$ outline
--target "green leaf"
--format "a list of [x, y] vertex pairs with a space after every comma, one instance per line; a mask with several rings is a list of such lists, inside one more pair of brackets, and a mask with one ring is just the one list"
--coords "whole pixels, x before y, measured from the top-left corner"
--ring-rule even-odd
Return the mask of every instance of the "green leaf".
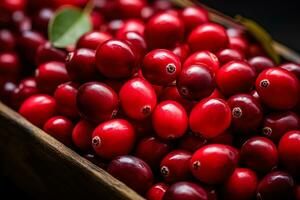
[[58, 10], [55, 15], [50, 21], [48, 31], [49, 39], [53, 46], [60, 48], [64, 48], [68, 46], [76, 43], [77, 41], [83, 34], [92, 30], [92, 26], [89, 15], [91, 10], [89, 6], [84, 10], [74, 7], [65, 7]]
[[273, 40], [269, 33], [261, 26], [259, 24], [252, 20], [245, 18], [241, 16], [236, 16], [237, 21], [244, 25], [250, 34], [260, 43], [267, 53], [274, 61], [277, 64], [281, 63], [280, 62], [280, 57], [273, 47]]

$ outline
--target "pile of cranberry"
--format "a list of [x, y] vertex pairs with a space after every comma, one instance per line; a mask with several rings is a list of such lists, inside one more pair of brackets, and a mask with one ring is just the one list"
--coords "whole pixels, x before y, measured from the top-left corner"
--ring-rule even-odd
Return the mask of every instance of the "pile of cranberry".
[[212, 200], [217, 199], [240, 200], [284, 200], [300, 199], [300, 99], [300, 65], [287, 62], [278, 66], [269, 58], [259, 44], [243, 31], [233, 28], [226, 28], [210, 21], [207, 11], [200, 7], [174, 8], [168, 1], [160, 0], [149, 2], [142, 0], [96, 0], [94, 9], [90, 16], [94, 31], [84, 34], [75, 45], [62, 49], [55, 48], [47, 40], [47, 25], [56, 8], [64, 4], [70, 4], [83, 7], [87, 0], [53, 0], [49, 1], [31, 0], [0, 0], [0, 88], [1, 100], [17, 111], [29, 121], [66, 145], [74, 149], [149, 200]]

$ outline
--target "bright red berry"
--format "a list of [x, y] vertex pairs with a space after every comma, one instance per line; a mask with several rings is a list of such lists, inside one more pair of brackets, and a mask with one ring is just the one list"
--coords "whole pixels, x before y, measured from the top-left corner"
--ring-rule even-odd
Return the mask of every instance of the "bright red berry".
[[248, 48], [248, 44], [247, 40], [242, 37], [229, 37], [229, 46], [227, 46], [231, 49], [233, 49], [237, 50], [243, 54], [245, 54], [245, 52], [246, 52]]
[[144, 22], [138, 19], [129, 19], [125, 21], [121, 29], [120, 28], [116, 34], [117, 37], [121, 37], [119, 36], [123, 35], [128, 32], [134, 32], [142, 36], [144, 35], [144, 32], [145, 26]]
[[158, 183], [152, 186], [151, 187], [147, 192], [146, 197], [147, 200], [163, 200], [163, 197], [165, 193], [168, 188], [168, 186], [164, 183], [160, 182], [162, 183]]
[[173, 48], [172, 52], [180, 58], [181, 62], [184, 62], [189, 55], [190, 51], [189, 46], [186, 44], [183, 44], [179, 45], [174, 48]]
[[85, 120], [80, 120], [75, 126], [72, 132], [72, 140], [74, 145], [79, 149], [83, 151], [87, 151], [91, 149], [92, 149], [92, 142], [91, 144], [92, 139], [92, 135], [95, 128], [92, 124]]
[[186, 33], [189, 34], [192, 30], [198, 26], [203, 24], [209, 22], [209, 18], [208, 13], [206, 10], [201, 7], [197, 6], [193, 6], [189, 7], [186, 7], [186, 8], [182, 10], [181, 15], [182, 21], [183, 19], [184, 26], [186, 30]]
[[147, 4], [145, 0], [116, 0], [117, 7], [119, 14], [122, 18], [140, 18], [141, 16], [141, 12], [142, 10]]
[[112, 35], [106, 32], [94, 31], [90, 32], [89, 32], [80, 37], [78, 41], [77, 42], [76, 46], [79, 50], [81, 48], [95, 50], [105, 42], [111, 39], [112, 39]]
[[234, 49], [222, 49], [224, 50], [220, 50], [216, 55], [217, 56], [219, 61], [221, 65], [221, 66], [227, 64], [228, 62], [235, 61], [242, 61], [244, 59], [244, 55], [239, 51]]

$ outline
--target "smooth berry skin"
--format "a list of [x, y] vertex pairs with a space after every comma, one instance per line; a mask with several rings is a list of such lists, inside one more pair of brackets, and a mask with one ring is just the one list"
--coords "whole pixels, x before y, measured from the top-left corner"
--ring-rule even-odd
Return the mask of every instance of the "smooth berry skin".
[[208, 141], [209, 144], [222, 144], [226, 145], [233, 146], [233, 143], [234, 137], [231, 131], [230, 130], [226, 130], [226, 131], [219, 135], [213, 138], [212, 138], [209, 140]]
[[186, 180], [190, 178], [191, 174], [189, 168], [189, 163], [192, 156], [190, 152], [182, 150], [174, 150], [165, 156], [162, 160], [160, 166], [160, 173], [166, 182], [176, 182]]
[[73, 82], [66, 82], [68, 83], [64, 83], [58, 86], [54, 93], [54, 97], [56, 101], [57, 105], [57, 109], [58, 113], [71, 119], [75, 119], [79, 117], [79, 113], [77, 109], [76, 102], [76, 98], [78, 91], [78, 84], [77, 84]]
[[118, 97], [116, 93], [108, 86], [102, 83], [98, 82], [89, 82], [82, 85], [78, 90], [77, 97], [76, 96], [77, 102], [77, 106], [78, 110], [82, 117], [93, 123], [99, 123], [105, 120], [112, 119], [110, 118], [114, 117], [118, 109]]
[[299, 168], [300, 166], [300, 156], [299, 158], [300, 152], [299, 146], [300, 144], [300, 131], [296, 130], [292, 131], [290, 131], [285, 134], [284, 135], [281, 139], [278, 146], [279, 157], [280, 161], [283, 165], [286, 170], [291, 173], [294, 177], [299, 178], [300, 178]]
[[266, 69], [271, 68], [275, 66], [275, 64], [270, 58], [263, 56], [257, 56], [255, 57], [254, 57], [248, 60], [248, 63], [253, 67], [254, 67], [257, 73], [258, 74], [265, 70]]
[[263, 118], [263, 111], [261, 106], [257, 100], [253, 97], [251, 95], [245, 94], [236, 94], [238, 95], [231, 96], [228, 100], [227, 102], [231, 110], [232, 117], [232, 121], [231, 125], [234, 130], [238, 132], [240, 132], [244, 134], [248, 134], [252, 133], [258, 129], [262, 122]]
[[192, 30], [198, 26], [203, 24], [209, 22], [209, 18], [208, 13], [206, 10], [201, 7], [197, 6], [190, 6], [192, 7], [187, 7], [181, 11], [181, 17], [183, 21], [186, 32], [186, 34], [189, 34]]
[[146, 199], [149, 200], [163, 200], [163, 197], [167, 189], [168, 189], [168, 185], [165, 184], [165, 183], [159, 182], [161, 183], [156, 183], [155, 185], [151, 186], [151, 188], [147, 191], [146, 195]]
[[71, 80], [81, 82], [89, 81], [94, 80], [96, 79], [97, 71], [97, 69], [95, 63], [95, 52], [89, 49], [85, 49], [81, 48], [83, 49], [77, 49], [74, 51], [69, 53], [66, 60], [66, 68], [69, 76]]
[[208, 51], [198, 51], [189, 56], [185, 61], [183, 65], [183, 69], [188, 66], [199, 64], [206, 64], [214, 73], [215, 74], [218, 72], [220, 65], [219, 61], [216, 55]]
[[116, 2], [119, 13], [119, 15], [123, 18], [140, 18], [141, 16], [141, 11], [147, 4], [145, 0], [117, 0]]
[[41, 32], [46, 36], [47, 36], [48, 24], [51, 19], [54, 15], [54, 10], [53, 10], [49, 8], [42, 8], [36, 13], [33, 19], [33, 25], [34, 29], [35, 29]]
[[231, 49], [234, 49], [240, 51], [243, 55], [247, 51], [248, 45], [248, 44], [247, 40], [242, 37], [229, 37], [229, 43], [228, 47]]
[[169, 100], [161, 102], [157, 105], [152, 115], [152, 121], [153, 127], [155, 131], [158, 136], [164, 139], [174, 139], [182, 137], [185, 133], [187, 129], [188, 125], [188, 117], [186, 112], [184, 108], [178, 103], [174, 101]]
[[261, 101], [269, 107], [273, 109], [280, 110], [290, 109], [296, 106], [299, 98], [298, 96], [300, 90], [299, 86], [299, 82], [296, 76], [290, 72], [284, 69], [278, 68], [270, 68], [272, 69], [267, 69], [260, 73], [256, 80], [256, 89], [260, 97]]
[[196, 151], [193, 155], [190, 161], [190, 169], [195, 178], [202, 182], [210, 185], [215, 184], [220, 184], [227, 180], [231, 176], [235, 169], [236, 165], [236, 157], [235, 153], [230, 146], [219, 144], [212, 144], [203, 147]]
[[222, 195], [224, 198], [229, 200], [234, 199], [252, 200], [255, 196], [258, 183], [258, 179], [256, 173], [250, 169], [244, 168], [236, 168], [232, 175], [230, 177], [224, 184], [222, 188]]
[[228, 27], [230, 28], [226, 29], [227, 35], [230, 37], [245, 37], [245, 31], [239, 28]]
[[228, 105], [224, 100], [220, 99], [206, 98], [198, 103], [192, 110], [189, 117], [189, 124], [192, 131], [196, 133], [200, 134], [205, 138], [211, 138], [215, 137], [225, 131], [230, 125], [232, 119], [230, 107]]
[[55, 99], [50, 96], [46, 95], [37, 94], [30, 97], [23, 102], [18, 112], [30, 122], [35, 125], [39, 127], [43, 127], [43, 126], [47, 120], [54, 116], [56, 111], [56, 104]]
[[145, 33], [145, 37], [147, 45], [150, 49], [156, 49], [161, 48], [168, 49], [172, 48], [179, 42], [183, 39], [184, 35], [184, 25], [181, 19], [177, 16], [170, 13], [164, 12], [159, 14], [158, 14], [151, 18], [150, 19], [146, 25], [144, 35]]
[[40, 65], [47, 62], [52, 61], [65, 62], [66, 57], [66, 53], [62, 50], [56, 48], [52, 46], [50, 42], [48, 42], [39, 46], [39, 47], [37, 50], [36, 57], [36, 61], [37, 65]]
[[246, 93], [250, 91], [253, 87], [255, 82], [256, 76], [256, 70], [247, 63], [242, 61], [233, 61], [226, 64], [220, 68], [217, 74], [216, 78], [216, 82], [223, 95], [229, 96], [240, 93]]
[[151, 114], [155, 107], [157, 102], [157, 99], [155, 91], [150, 83], [140, 78], [135, 78], [126, 82], [122, 87], [119, 93], [120, 104], [121, 104], [123, 110], [126, 114], [128, 116], [131, 118], [136, 120], [140, 120], [144, 119]]
[[92, 149], [91, 140], [92, 142], [92, 135], [95, 128], [94, 125], [85, 120], [80, 120], [75, 126], [72, 132], [72, 141], [75, 146], [79, 149], [83, 151], [88, 151], [88, 150]]
[[123, 182], [128, 186], [140, 194], [144, 194], [151, 186], [153, 183], [153, 174], [150, 168], [145, 162], [140, 159], [133, 156], [128, 155], [126, 156], [120, 156], [111, 161], [111, 162], [108, 167], [107, 170], [111, 175]]
[[135, 32], [141, 35], [142, 37], [144, 34], [145, 25], [144, 22], [138, 19], [129, 19], [125, 21], [124, 24], [121, 29], [120, 28], [116, 34], [117, 38], [118, 37], [125, 34], [127, 32]]
[[77, 42], [76, 46], [79, 50], [81, 48], [95, 50], [105, 42], [111, 39], [112, 39], [112, 35], [106, 32], [94, 31], [90, 32], [89, 32], [81, 36]]
[[254, 43], [253, 44], [249, 44], [248, 48], [246, 52], [246, 56], [249, 58], [255, 57], [258, 56], [266, 56], [266, 53], [262, 46], [258, 44]]
[[240, 152], [240, 159], [241, 163], [254, 170], [260, 172], [265, 173], [269, 171], [277, 165], [278, 161], [278, 154], [277, 149], [274, 143], [270, 140], [268, 138], [256, 136], [257, 137], [251, 137], [253, 138], [247, 140], [243, 145]]
[[211, 95], [215, 88], [215, 84], [214, 75], [212, 71], [211, 71], [209, 67], [203, 64], [196, 64], [198, 65], [185, 66], [187, 67], [183, 68], [176, 82], [179, 93], [184, 97], [188, 99], [195, 100], [197, 100], [202, 99]]
[[218, 52], [219, 50], [227, 48], [229, 43], [229, 40], [225, 30], [222, 26], [214, 23], [205, 23], [195, 28], [190, 34], [188, 38], [188, 43], [190, 47], [193, 52], [207, 50], [213, 52]]
[[48, 62], [41, 65], [36, 69], [35, 76], [38, 88], [41, 91], [48, 94], [53, 94], [53, 93], [57, 87], [59, 85], [68, 81], [69, 81], [69, 77], [64, 63], [60, 62], [53, 61], [49, 62]]
[[260, 182], [257, 189], [257, 199], [268, 200], [275, 200], [290, 199], [294, 199], [295, 197], [294, 188], [295, 184], [292, 176], [285, 172], [281, 171], [275, 171], [277, 172], [272, 172], [266, 175]]
[[155, 85], [160, 85], [164, 86], [172, 83], [179, 76], [181, 69], [181, 63], [178, 57], [172, 52], [168, 50], [162, 49], [155, 49], [157, 50], [150, 51], [144, 58], [142, 66], [142, 73], [146, 80]]
[[97, 49], [96, 54], [96, 61], [97, 69], [98, 69], [100, 73], [109, 78], [117, 79], [129, 77], [131, 75], [136, 71], [137, 67], [137, 58], [138, 58], [133, 49], [124, 41], [112, 39], [113, 40], [109, 40], [103, 44]]
[[208, 143], [208, 140], [204, 138], [200, 135], [195, 134], [191, 132], [185, 135], [185, 136], [180, 139], [179, 148], [190, 152], [193, 153], [199, 149], [200, 148], [204, 146]]
[[184, 62], [187, 57], [189, 56], [190, 52], [189, 46], [186, 44], [182, 44], [180, 45], [179, 45], [174, 48], [173, 48], [172, 52], [180, 58], [181, 62]]
[[267, 115], [264, 120], [262, 131], [263, 135], [267, 137], [273, 141], [274, 143], [278, 143], [281, 137], [287, 132], [292, 130], [296, 130], [300, 129], [300, 119], [299, 117], [296, 113], [289, 111], [285, 112], [280, 112]]
[[1, 29], [0, 32], [0, 52], [9, 52], [14, 50], [16, 45], [16, 39], [12, 32], [10, 30], [6, 29]]
[[177, 182], [170, 186], [165, 193], [163, 200], [188, 200], [186, 199], [193, 200], [208, 200], [208, 196], [207, 193], [201, 186], [191, 182]]
[[17, 79], [20, 74], [22, 68], [21, 65], [18, 55], [14, 53], [10, 53], [6, 52], [8, 53], [0, 53], [0, 76], [6, 79]]
[[13, 0], [15, 1], [8, 0], [4, 0], [0, 2], [0, 8], [4, 10], [4, 11], [13, 12], [19, 10], [24, 10], [27, 3], [27, 0]]
[[222, 49], [224, 50], [220, 50], [216, 55], [217, 56], [221, 66], [222, 66], [228, 63], [228, 62], [235, 61], [242, 61], [244, 59], [244, 55], [239, 51], [234, 49]]
[[300, 66], [299, 64], [291, 63], [286, 63], [281, 65], [278, 67], [285, 69], [290, 72], [294, 74], [298, 79], [299, 81], [300, 79]]
[[139, 158], [146, 162], [152, 169], [159, 167], [161, 161], [164, 157], [167, 154], [171, 151], [172, 147], [170, 143], [155, 137], [150, 136], [143, 139], [138, 143], [136, 147], [135, 153], [134, 155]]
[[45, 132], [52, 136], [59, 141], [68, 146], [70, 146], [72, 141], [71, 138], [73, 128], [73, 124], [68, 118], [61, 116], [56, 116], [51, 118], [44, 124], [43, 129]]
[[13, 106], [12, 97], [13, 99], [13, 94], [17, 87], [16, 83], [11, 81], [4, 81], [4, 83], [1, 83], [0, 94], [0, 100], [4, 103], [10, 106]]

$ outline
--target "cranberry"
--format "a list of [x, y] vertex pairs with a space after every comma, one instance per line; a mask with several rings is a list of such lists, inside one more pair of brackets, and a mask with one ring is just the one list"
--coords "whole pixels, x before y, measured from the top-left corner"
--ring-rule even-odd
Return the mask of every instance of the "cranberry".
[[172, 52], [168, 50], [161, 49], [157, 49], [150, 52], [145, 56], [143, 61], [142, 70], [143, 75], [150, 83], [158, 85], [167, 85], [172, 83], [179, 76], [181, 69], [181, 64], [179, 58]]
[[255, 172], [249, 169], [245, 168], [236, 168], [232, 175], [231, 176], [225, 183], [222, 189], [223, 189], [223, 195], [224, 199], [228, 199], [228, 200], [232, 199], [236, 199], [251, 200], [255, 197], [257, 184], [258, 184], [257, 176]]
[[143, 161], [136, 157], [127, 155], [128, 156], [120, 156], [111, 161], [111, 162], [108, 167], [108, 172], [113, 176], [123, 182], [137, 192], [141, 194], [144, 194], [151, 186], [153, 182], [153, 175], [151, 170], [149, 166]]
[[56, 104], [55, 99], [50, 96], [46, 95], [33, 95], [24, 101], [19, 110], [19, 113], [29, 121], [35, 125], [39, 127], [42, 127], [47, 120], [54, 116], [55, 112]]
[[140, 78], [134, 78], [125, 83], [122, 87], [119, 94], [121, 106], [126, 115], [134, 119], [139, 120], [146, 118], [147, 116], [151, 114], [154, 109], [156, 105], [157, 99], [155, 92], [150, 83]]
[[81, 115], [86, 119], [92, 122], [97, 123], [106, 120], [110, 119], [116, 115], [118, 108], [118, 96], [111, 88], [104, 84], [99, 82], [89, 82], [84, 84], [79, 88], [77, 96], [77, 107]]
[[224, 49], [220, 51], [216, 54], [221, 65], [224, 65], [232, 61], [242, 61], [244, 59], [244, 55], [239, 51], [234, 49]]
[[188, 56], [190, 52], [189, 46], [186, 44], [182, 44], [177, 46], [171, 51], [180, 58], [181, 62], [184, 62], [185, 60]]
[[176, 83], [177, 83], [178, 90], [181, 95], [186, 98], [196, 100], [202, 99], [209, 96], [214, 91], [215, 87], [214, 75], [212, 71], [206, 65], [202, 64], [198, 64], [196, 65], [186, 66], [181, 72], [178, 78]]
[[289, 199], [293, 199], [295, 198], [294, 189], [294, 181], [293, 179], [288, 173], [280, 171], [276, 171], [278, 172], [272, 172], [266, 175], [260, 182], [257, 189], [257, 199], [262, 200], [276, 200]]
[[152, 186], [151, 187], [148, 191], [146, 195], [146, 199], [149, 200], [163, 200], [163, 197], [165, 193], [168, 188], [168, 186], [164, 183], [158, 183]]
[[236, 164], [236, 155], [232, 147], [226, 145], [218, 144], [211, 144], [201, 148], [193, 154], [190, 164], [190, 168], [194, 176], [199, 180], [204, 183], [209, 184], [219, 184], [225, 181], [231, 176], [234, 171]]
[[207, 50], [212, 52], [216, 52], [220, 50], [228, 47], [228, 43], [229, 43], [227, 34], [226, 33], [225, 29], [221, 26], [217, 24], [213, 23], [205, 23], [195, 28], [190, 34], [188, 38], [188, 43], [192, 51], [196, 51]]
[[46, 93], [51, 94], [54, 92], [58, 85], [59, 85], [70, 80], [65, 66], [64, 63], [60, 62], [52, 61], [53, 62], [48, 62], [43, 64], [38, 67], [36, 71], [35, 76], [39, 90]]
[[32, 29], [32, 24], [31, 20], [29, 16], [27, 16], [25, 12], [21, 10], [18, 11], [14, 11], [16, 12], [11, 13], [11, 18], [9, 22], [8, 21], [9, 25], [13, 31], [23, 34], [21, 33], [29, 31]]
[[261, 45], [257, 44], [249, 44], [248, 48], [246, 52], [247, 57], [250, 58], [258, 56], [266, 56], [266, 54], [264, 50]]
[[199, 25], [209, 22], [209, 18], [208, 13], [206, 10], [201, 7], [197, 6], [193, 6], [189, 7], [186, 7], [186, 8], [182, 10], [181, 15], [186, 31], [187, 35], [188, 34], [195, 28]]
[[232, 124], [233, 129], [244, 134], [253, 132], [257, 130], [261, 124], [261, 123], [263, 119], [263, 111], [260, 104], [259, 103], [255, 98], [250, 95], [246, 94], [239, 94], [230, 97], [227, 102], [231, 110], [232, 118]]
[[300, 129], [300, 120], [299, 116], [295, 113], [288, 111], [286, 112], [282, 112], [270, 114], [265, 117], [263, 127], [263, 134], [268, 137], [273, 141], [277, 143], [283, 135], [287, 132], [292, 130], [296, 130]]
[[0, 76], [1, 76], [6, 79], [17, 79], [21, 69], [21, 64], [18, 55], [14, 53], [0, 53]]
[[158, 14], [151, 18], [150, 19], [146, 25], [145, 30], [145, 37], [147, 44], [150, 49], [164, 48], [168, 49], [169, 48], [173, 48], [176, 44], [176, 43], [181, 41], [183, 39], [184, 35], [184, 25], [182, 21], [178, 16], [165, 12]]
[[66, 58], [66, 53], [63, 51], [56, 48], [52, 46], [50, 42], [48, 42], [39, 46], [38, 50], [37, 48], [36, 61], [38, 65], [51, 61], [55, 61], [64, 62]]
[[231, 37], [245, 37], [245, 31], [241, 29], [237, 28], [229, 27], [226, 31], [228, 36]]
[[274, 67], [275, 65], [275, 64], [270, 58], [263, 56], [258, 56], [254, 57], [250, 59], [249, 59], [248, 63], [253, 67], [254, 67], [257, 73], [258, 74], [264, 70], [270, 68]]
[[216, 74], [219, 69], [219, 61], [216, 55], [208, 51], [198, 51], [200, 52], [196, 52], [188, 57], [185, 61], [183, 65], [183, 69], [184, 68], [187, 66], [189, 66], [197, 64], [205, 64]]
[[188, 117], [185, 110], [184, 109], [180, 104], [174, 101], [167, 100], [162, 102], [158, 104], [153, 113], [152, 117], [152, 121], [154, 129], [157, 135], [162, 138], [167, 139], [173, 139], [182, 137], [185, 133], [187, 129], [188, 125]]
[[0, 52], [7, 52], [12, 51], [14, 50], [16, 45], [16, 41], [15, 37], [11, 31], [6, 29], [1, 29], [0, 32]]
[[187, 134], [182, 138], [181, 139], [179, 144], [179, 148], [193, 153], [194, 152], [200, 148], [206, 145], [208, 141], [200, 135], [190, 132]]
[[120, 16], [124, 18], [140, 18], [141, 16], [141, 11], [146, 5], [146, 1], [144, 0], [117, 0], [117, 5]]
[[48, 25], [48, 24], [50, 20], [54, 15], [54, 11], [52, 9], [48, 8], [42, 8], [44, 9], [40, 9], [36, 14], [33, 19], [33, 24], [34, 28], [43, 33], [44, 33], [45, 37], [47, 35]]
[[121, 29], [120, 28], [116, 34], [117, 38], [118, 37], [125, 34], [127, 32], [135, 32], [142, 36], [144, 35], [144, 32], [145, 26], [144, 22], [138, 19], [129, 19], [124, 22], [124, 24]]
[[232, 146], [233, 144], [233, 135], [230, 130], [226, 130], [226, 131], [219, 135], [215, 137], [210, 139], [209, 142], [211, 144], [223, 144]]
[[81, 48], [83, 49], [77, 49], [73, 52], [69, 53], [66, 63], [66, 68], [68, 72], [68, 74], [71, 80], [83, 82], [83, 81], [94, 80], [97, 74], [97, 69], [95, 63], [95, 52], [89, 49], [85, 49]]
[[6, 11], [11, 12], [19, 10], [24, 10], [27, 3], [27, 0], [2, 0], [0, 3], [0, 8], [5, 10]]
[[72, 140], [74, 145], [78, 148], [83, 151], [87, 151], [91, 149], [92, 148], [91, 143], [92, 139], [92, 135], [95, 127], [87, 121], [83, 120], [80, 120], [75, 126], [72, 132]]
[[99, 29], [103, 31], [108, 31], [110, 34], [115, 35], [124, 25], [124, 21], [119, 19], [116, 19], [111, 21], [105, 26], [108, 26], [103, 29], [103, 28]]
[[197, 133], [202, 135], [206, 138], [211, 138], [215, 137], [223, 132], [228, 128], [229, 128], [231, 121], [231, 111], [227, 103], [223, 100], [219, 99], [208, 98], [199, 102], [193, 109], [190, 114], [189, 122], [191, 130]]
[[68, 82], [58, 86], [54, 93], [54, 98], [56, 99], [57, 107], [57, 111], [62, 115], [73, 119], [78, 117], [79, 115], [76, 105], [76, 98], [78, 90], [78, 84], [72, 82]]
[[177, 182], [170, 186], [165, 193], [163, 200], [185, 200], [189, 199], [190, 200], [208, 200], [208, 195], [207, 193], [201, 186], [191, 182]]
[[99, 12], [94, 10], [94, 12], [93, 10], [90, 14], [91, 23], [92, 21], [93, 30], [98, 30], [100, 29], [103, 24], [104, 26], [105, 21], [103, 20], [105, 20], [101, 12], [100, 14]]
[[284, 69], [278, 68], [270, 68], [272, 69], [267, 69], [260, 73], [256, 81], [256, 89], [260, 97], [261, 101], [271, 108], [276, 109], [288, 109], [292, 108], [296, 105], [298, 101], [298, 97], [300, 90], [299, 86], [299, 82], [294, 74]]
[[165, 156], [162, 160], [160, 166], [160, 172], [166, 182], [175, 182], [182, 181], [188, 179], [189, 179], [190, 175], [189, 167], [189, 163], [192, 156], [190, 152], [182, 150], [174, 150]]
[[152, 3], [152, 7], [156, 10], [154, 11], [164, 11], [172, 8], [172, 3], [168, 1], [164, 0], [154, 0], [153, 5]]
[[300, 144], [300, 131], [290, 131], [285, 134], [281, 139], [278, 147], [279, 157], [281, 162], [288, 171], [293, 175], [298, 178], [300, 178], [299, 168], [300, 166], [300, 156], [299, 158], [300, 152], [299, 146]]
[[96, 63], [99, 71], [105, 76], [109, 78], [123, 78], [128, 77], [134, 73], [137, 67], [137, 56], [130, 46], [125, 42], [124, 41], [112, 39], [106, 42], [99, 47], [96, 52]]
[[68, 119], [62, 116], [56, 116], [51, 118], [44, 124], [43, 129], [43, 130], [64, 144], [68, 146], [71, 144], [71, 136], [72, 134], [73, 126], [72, 122]]
[[142, 139], [153, 134], [154, 131], [152, 125], [152, 116], [150, 116], [145, 119], [141, 120], [130, 120], [130, 121], [134, 127], [135, 131], [136, 131], [137, 139]]
[[288, 71], [289, 71], [295, 75], [298, 79], [299, 81], [300, 79], [300, 66], [299, 64], [291, 63], [286, 63], [279, 66], [279, 67], [287, 70]]
[[244, 93], [248, 92], [253, 88], [255, 81], [256, 77], [256, 73], [255, 69], [248, 64], [248, 63], [240, 61], [233, 61], [226, 64], [222, 67], [219, 70], [216, 77], [216, 81], [219, 88], [224, 95], [229, 96], [239, 93]]
[[76, 47], [79, 48], [85, 48], [93, 50], [95, 50], [105, 42], [111, 39], [112, 39], [112, 35], [106, 32], [92, 31], [93, 32], [89, 32], [80, 37], [77, 43]]
[[240, 37], [229, 37], [229, 47], [230, 49], [234, 49], [240, 51], [243, 55], [247, 51], [248, 45], [247, 41], [244, 38]]
[[272, 141], [264, 137], [260, 137], [256, 136], [246, 141], [243, 145], [241, 149], [240, 156], [241, 162], [250, 168], [260, 172], [267, 172], [269, 171], [277, 165], [278, 159], [278, 155], [276, 147]]
[[6, 83], [1, 84], [0, 93], [0, 99], [2, 102], [11, 106], [13, 104], [12, 101], [13, 96], [15, 89], [16, 91], [17, 86], [14, 82], [8, 81], [4, 82]]

